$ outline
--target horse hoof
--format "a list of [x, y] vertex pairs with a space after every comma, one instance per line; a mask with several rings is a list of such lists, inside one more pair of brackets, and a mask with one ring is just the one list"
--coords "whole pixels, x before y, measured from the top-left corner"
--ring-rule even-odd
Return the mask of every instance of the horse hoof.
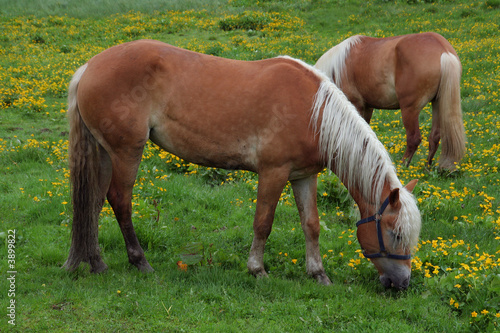
[[91, 268], [90, 272], [95, 274], [99, 274], [107, 270], [108, 268], [108, 267], [104, 262], [100, 261], [100, 262], [93, 263], [91, 266]]
[[260, 269], [262, 270], [252, 271], [250, 271], [250, 275], [251, 274], [258, 279], [264, 278], [268, 278], [268, 274], [266, 273], [264, 269]]
[[321, 273], [314, 276], [319, 284], [327, 286], [330, 285], [332, 285], [332, 283], [331, 281], [325, 273]]
[[138, 264], [137, 267], [142, 273], [147, 273], [154, 272], [154, 270], [147, 261], [144, 263]]

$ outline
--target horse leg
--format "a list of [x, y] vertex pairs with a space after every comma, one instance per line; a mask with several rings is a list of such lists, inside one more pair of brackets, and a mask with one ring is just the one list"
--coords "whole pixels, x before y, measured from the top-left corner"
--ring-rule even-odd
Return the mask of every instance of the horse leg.
[[280, 169], [265, 170], [259, 173], [259, 183], [257, 193], [257, 203], [253, 226], [254, 232], [254, 236], [248, 260], [247, 267], [250, 273], [257, 277], [268, 277], [264, 267], [263, 258], [265, 244], [272, 229], [272, 225], [277, 204], [283, 189], [288, 179], [288, 167], [286, 170]]
[[[99, 183], [99, 187], [100, 195], [98, 199], [99, 200], [98, 209], [99, 213], [101, 211], [105, 201], [107, 191], [109, 187], [111, 179], [112, 174], [112, 170], [111, 161], [108, 153], [101, 146], [99, 151], [100, 157], [100, 164]], [[107, 269], [107, 265], [103, 262], [100, 256], [95, 260], [88, 262], [91, 266], [91, 273], [99, 273], [104, 271]]]
[[114, 156], [113, 161], [112, 177], [107, 196], [108, 200], [113, 209], [125, 241], [129, 262], [137, 267], [140, 271], [145, 272], [153, 271], [153, 269], [145, 258], [144, 252], [139, 243], [132, 222], [132, 206], [131, 202], [133, 189], [139, 164], [142, 156], [142, 148], [139, 153], [135, 154], [136, 156], [129, 158], [125, 158], [122, 156]]
[[330, 286], [331, 282], [324, 270], [319, 248], [319, 240], [320, 228], [317, 207], [317, 176], [316, 174], [307, 178], [293, 181], [291, 183], [293, 189], [294, 195], [301, 221], [301, 225], [305, 236], [306, 244], [306, 269], [308, 274], [316, 279], [321, 284]]
[[358, 109], [360, 113], [363, 118], [369, 124], [371, 120], [373, 113], [374, 108], [361, 108], [363, 109], [358, 108]]
[[403, 164], [407, 167], [409, 166], [413, 156], [418, 148], [418, 147], [421, 142], [421, 135], [419, 127], [418, 114], [419, 116], [420, 109], [413, 107], [405, 107], [401, 106], [401, 110], [403, 122], [406, 132], [407, 145], [406, 150], [403, 156]]
[[346, 95], [350, 101], [355, 107], [364, 120], [369, 124], [371, 120], [373, 113], [373, 108], [366, 107], [363, 98], [360, 94], [356, 94], [352, 93], [348, 96]]
[[429, 137], [429, 145], [428, 164], [429, 168], [432, 164], [432, 160], [439, 146], [440, 136], [440, 130], [439, 107], [439, 103], [432, 101], [432, 124], [431, 131]]

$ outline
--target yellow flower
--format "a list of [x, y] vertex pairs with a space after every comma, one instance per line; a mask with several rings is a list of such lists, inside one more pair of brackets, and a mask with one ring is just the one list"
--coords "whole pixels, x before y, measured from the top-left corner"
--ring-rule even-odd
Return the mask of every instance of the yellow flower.
[[475, 318], [476, 316], [477, 318], [477, 312], [473, 311], [471, 314], [471, 316]]
[[292, 259], [292, 263], [295, 264], [296, 264], [297, 260], [298, 259]]
[[485, 315], [489, 313], [489, 311], [485, 309], [481, 311], [481, 314]]
[[177, 264], [179, 270], [183, 271], [187, 271], [187, 264], [183, 263], [182, 261], [178, 261]]

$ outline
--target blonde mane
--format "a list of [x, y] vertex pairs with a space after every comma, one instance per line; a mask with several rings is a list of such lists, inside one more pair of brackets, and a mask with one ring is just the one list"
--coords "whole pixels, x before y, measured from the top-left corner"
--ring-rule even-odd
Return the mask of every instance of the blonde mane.
[[328, 78], [334, 82], [340, 87], [342, 83], [342, 78], [345, 66], [345, 61], [352, 47], [356, 44], [360, 42], [362, 36], [356, 35], [346, 39], [329, 50], [319, 58], [314, 67], [325, 73], [328, 77]]
[[314, 73], [321, 81], [320, 87], [316, 94], [313, 106], [310, 124], [319, 138], [319, 148], [328, 168], [334, 172], [348, 188], [356, 187], [366, 199], [373, 203], [379, 203], [382, 189], [386, 179], [392, 188], [402, 188], [389, 154], [372, 129], [359, 114], [356, 109], [336, 84], [332, 83], [324, 73], [300, 60], [286, 56], [280, 56], [299, 63]]
[[379, 203], [384, 182], [387, 180], [392, 188], [398, 188], [402, 187], [388, 153], [373, 131], [337, 86], [331, 82], [325, 80], [321, 84], [315, 100], [311, 122], [315, 131], [319, 136], [319, 148], [327, 163], [327, 167], [333, 171], [348, 188], [357, 188], [365, 199], [373, 203]]
[[397, 176], [396, 171], [389, 154], [372, 129], [360, 115], [344, 94], [324, 73], [302, 61], [284, 56], [287, 58], [298, 62], [316, 74], [321, 81], [320, 87], [315, 97], [311, 118], [311, 126], [319, 137], [319, 149], [328, 168], [332, 170], [348, 188], [356, 188], [366, 200], [376, 205], [381, 202], [381, 195], [385, 181], [389, 183], [391, 189], [399, 188], [401, 207], [399, 213], [396, 229], [402, 239], [401, 244], [406, 248], [413, 249], [417, 244], [421, 226], [421, 218], [414, 196], [403, 187]]
[[413, 195], [403, 187], [397, 176], [395, 168], [388, 153], [371, 128], [361, 116], [338, 87], [329, 80], [323, 80], [319, 90], [316, 95], [311, 121], [312, 126], [319, 136], [319, 148], [328, 166], [341, 180], [349, 188], [356, 188], [366, 200], [376, 205], [381, 202], [381, 194], [385, 181], [389, 182], [390, 189], [399, 188], [401, 206], [396, 229], [402, 238], [403, 246], [413, 249], [417, 244], [421, 221], [420, 214]]

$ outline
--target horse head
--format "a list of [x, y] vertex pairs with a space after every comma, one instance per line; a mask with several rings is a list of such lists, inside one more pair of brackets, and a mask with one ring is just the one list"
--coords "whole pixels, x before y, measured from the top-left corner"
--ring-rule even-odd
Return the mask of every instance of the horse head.
[[357, 233], [358, 240], [363, 250], [364, 256], [372, 261], [379, 273], [380, 282], [386, 287], [393, 287], [399, 289], [406, 289], [409, 285], [411, 274], [411, 249], [415, 247], [420, 229], [420, 214], [414, 203], [410, 194], [418, 181], [413, 180], [404, 188], [394, 188], [380, 205], [376, 213], [372, 215], [368, 209], [362, 209], [362, 219], [356, 224], [358, 228]]

